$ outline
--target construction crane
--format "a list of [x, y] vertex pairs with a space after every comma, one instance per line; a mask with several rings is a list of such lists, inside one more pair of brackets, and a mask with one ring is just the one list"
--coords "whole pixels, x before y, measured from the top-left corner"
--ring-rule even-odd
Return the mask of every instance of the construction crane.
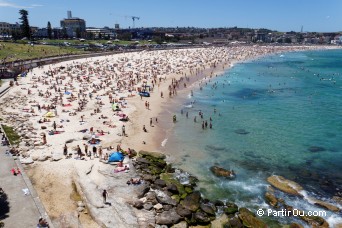
[[133, 16], [126, 16], [129, 17], [133, 20], [133, 24], [132, 28], [135, 28], [135, 20], [139, 20], [140, 18], [141, 17]]

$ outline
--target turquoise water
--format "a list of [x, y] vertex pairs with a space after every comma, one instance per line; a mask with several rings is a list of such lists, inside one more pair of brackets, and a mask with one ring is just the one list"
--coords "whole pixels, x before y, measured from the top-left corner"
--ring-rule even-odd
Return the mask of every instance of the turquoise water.
[[[263, 198], [267, 185], [266, 178], [273, 174], [281, 175], [302, 185], [308, 195], [330, 201], [331, 197], [342, 191], [342, 51], [338, 50], [285, 53], [266, 57], [249, 62], [238, 64], [220, 76], [193, 85], [193, 97], [186, 93], [178, 100], [184, 105], [176, 105], [168, 112], [176, 112], [178, 117], [164, 150], [171, 155], [174, 163], [179, 167], [196, 175], [200, 180], [199, 187], [206, 198], [236, 201], [240, 206], [247, 206], [251, 208], [268, 207]], [[226, 180], [214, 177], [208, 169], [215, 164], [234, 170], [237, 174], [236, 180]], [[317, 209], [303, 198], [291, 197], [278, 192], [277, 194], [285, 199], [288, 204], [307, 210]], [[332, 223], [340, 219], [341, 215], [328, 212], [326, 219]], [[202, 122], [212, 117], [213, 129], [202, 129]], [[319, 147], [321, 151], [311, 152], [309, 147]], [[248, 134], [237, 134], [237, 129], [242, 129]], [[198, 114], [200, 110], [205, 114], [202, 120]], [[197, 123], [193, 122], [196, 115]]]

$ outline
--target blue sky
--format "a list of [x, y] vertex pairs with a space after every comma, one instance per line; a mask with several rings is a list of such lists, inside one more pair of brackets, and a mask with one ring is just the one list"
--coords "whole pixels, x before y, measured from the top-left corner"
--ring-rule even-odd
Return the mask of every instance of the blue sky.
[[114, 27], [114, 23], [119, 23], [121, 28], [126, 28], [132, 25], [132, 20], [127, 16], [139, 16], [141, 19], [136, 21], [136, 27], [153, 27], [157, 26], [166, 27], [186, 26], [203, 27], [234, 27], [267, 28], [280, 31], [299, 31], [302, 25], [305, 31], [316, 31], [321, 32], [342, 31], [342, 0], [222, 0], [119, 0], [28, 0], [0, 0], [0, 21], [14, 23], [19, 21], [19, 9], [27, 9], [29, 13], [30, 26], [46, 27], [48, 21], [50, 21], [53, 27], [59, 27], [60, 20], [66, 17], [67, 10], [71, 10], [74, 17], [78, 17], [86, 20], [87, 27], [101, 27], [105, 26]]

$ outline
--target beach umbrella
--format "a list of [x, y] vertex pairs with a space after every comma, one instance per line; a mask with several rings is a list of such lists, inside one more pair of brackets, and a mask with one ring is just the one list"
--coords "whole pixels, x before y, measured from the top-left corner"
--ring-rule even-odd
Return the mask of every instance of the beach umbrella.
[[52, 112], [48, 112], [43, 116], [45, 117], [52, 118], [50, 117], [55, 117], [55, 114]]

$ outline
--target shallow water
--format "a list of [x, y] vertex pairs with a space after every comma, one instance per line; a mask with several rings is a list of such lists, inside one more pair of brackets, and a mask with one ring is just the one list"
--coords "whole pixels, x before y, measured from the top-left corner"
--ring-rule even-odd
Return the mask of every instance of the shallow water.
[[[177, 121], [165, 142], [165, 151], [172, 156], [173, 162], [179, 167], [196, 175], [200, 180], [199, 186], [204, 196], [213, 199], [222, 199], [235, 201], [241, 206], [247, 206], [251, 208], [266, 207], [263, 196], [267, 186], [266, 178], [272, 174], [281, 175], [302, 185], [309, 195], [319, 198], [328, 199], [342, 190], [342, 50], [337, 50], [321, 51], [295, 52], [275, 55], [244, 63], [238, 64], [219, 77], [215, 77], [201, 84], [202, 91], [198, 84], [193, 85], [193, 97], [188, 94], [180, 94], [178, 100], [165, 113], [177, 113]], [[210, 173], [209, 169], [214, 163], [237, 172], [237, 179], [230, 181], [215, 177]], [[279, 193], [292, 205], [297, 205], [306, 210], [317, 208], [302, 199]], [[341, 214], [328, 213], [326, 219], [333, 223], [341, 219]], [[202, 121], [209, 121], [210, 116], [212, 119], [213, 129], [202, 129]], [[202, 120], [198, 114], [200, 110], [205, 114]], [[193, 122], [196, 115], [197, 123]], [[184, 116], [187, 111], [189, 117]]]

